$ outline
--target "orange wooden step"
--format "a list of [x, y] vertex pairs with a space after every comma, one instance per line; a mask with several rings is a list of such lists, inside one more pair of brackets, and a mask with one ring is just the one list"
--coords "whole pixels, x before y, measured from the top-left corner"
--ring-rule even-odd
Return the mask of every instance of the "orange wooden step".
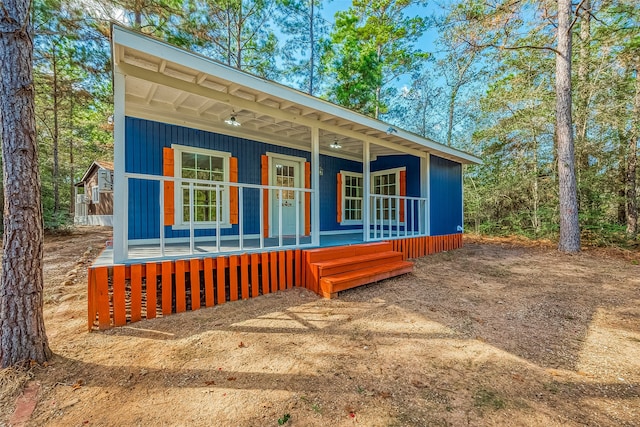
[[392, 250], [392, 246], [391, 242], [375, 242], [373, 243], [369, 243], [350, 245], [346, 246], [328, 247], [306, 250], [305, 253], [310, 263], [321, 262], [345, 257], [356, 256], [379, 252]]
[[337, 292], [366, 284], [375, 282], [392, 277], [411, 272], [414, 264], [407, 261], [397, 261], [395, 262], [381, 265], [377, 267], [348, 272], [324, 277], [320, 281], [321, 294], [326, 298], [331, 298], [336, 296]]
[[402, 261], [403, 256], [401, 252], [387, 251], [382, 252], [356, 256], [315, 263], [314, 264], [318, 269], [320, 278], [334, 275], [350, 271], [372, 268], [382, 264], [391, 263], [397, 261]]

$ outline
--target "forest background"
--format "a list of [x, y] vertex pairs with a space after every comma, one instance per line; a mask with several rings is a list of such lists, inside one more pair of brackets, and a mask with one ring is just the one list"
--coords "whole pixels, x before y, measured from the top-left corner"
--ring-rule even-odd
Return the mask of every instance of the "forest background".
[[[555, 126], [555, 34], [557, 9], [556, 1], [456, 1], [434, 2], [403, 0], [344, 1], [294, 0], [91, 0], [34, 0], [33, 9], [37, 127], [45, 227], [60, 230], [73, 222], [74, 185], [94, 159], [110, 160], [113, 154], [112, 124], [112, 86], [109, 35], [112, 20], [262, 77], [277, 81], [483, 158], [484, 164], [466, 167], [464, 182], [466, 231], [498, 235], [516, 234], [534, 238], [558, 239], [560, 217]], [[634, 245], [637, 234], [637, 149], [640, 130], [640, 9], [634, 0], [582, 0], [574, 5], [575, 15], [571, 29], [573, 40], [573, 122], [579, 214], [583, 240], [596, 244]]]

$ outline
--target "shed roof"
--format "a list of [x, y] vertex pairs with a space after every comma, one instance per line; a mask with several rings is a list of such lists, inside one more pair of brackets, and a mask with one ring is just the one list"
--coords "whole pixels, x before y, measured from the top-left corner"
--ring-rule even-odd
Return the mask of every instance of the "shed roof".
[[96, 160], [92, 162], [92, 163], [83, 175], [80, 181], [75, 184], [75, 186], [79, 186], [85, 183], [86, 181], [91, 175], [96, 168], [107, 169], [105, 170], [114, 171], [114, 166], [113, 162], [111, 162], [100, 160]]
[[[363, 156], [363, 141], [369, 141], [372, 158], [383, 155], [406, 153], [424, 157], [429, 153], [461, 163], [481, 163], [479, 157], [444, 145], [291, 88], [238, 70], [216, 61], [114, 24], [112, 28], [113, 61], [116, 71], [125, 75], [125, 115], [179, 125], [302, 149], [309, 149], [311, 145], [311, 127], [318, 127], [320, 136], [320, 153], [362, 161]], [[230, 127], [224, 121], [234, 114], [241, 127]], [[329, 147], [336, 139], [342, 147], [339, 151]]]

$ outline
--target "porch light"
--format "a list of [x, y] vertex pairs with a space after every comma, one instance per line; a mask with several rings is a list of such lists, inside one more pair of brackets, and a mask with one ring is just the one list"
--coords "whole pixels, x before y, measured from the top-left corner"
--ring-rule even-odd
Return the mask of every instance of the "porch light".
[[330, 148], [335, 149], [341, 149], [342, 147], [337, 139], [338, 138], [334, 138], [334, 141], [330, 144]]
[[236, 117], [235, 112], [232, 112], [231, 116], [223, 122], [231, 126], [235, 126], [236, 127], [241, 126], [241, 123], [237, 121]]

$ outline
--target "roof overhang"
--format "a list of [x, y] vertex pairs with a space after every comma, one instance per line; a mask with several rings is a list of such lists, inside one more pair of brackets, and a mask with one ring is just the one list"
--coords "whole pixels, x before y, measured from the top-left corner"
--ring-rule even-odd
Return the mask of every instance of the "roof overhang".
[[[464, 164], [481, 163], [479, 158], [470, 154], [441, 144], [285, 86], [243, 72], [197, 54], [173, 46], [145, 35], [114, 25], [112, 29], [112, 49], [114, 69], [125, 76], [125, 115], [168, 123], [307, 150], [311, 148], [311, 128], [319, 128], [321, 153], [361, 161], [363, 157], [363, 141], [369, 141], [371, 157], [404, 153], [422, 157], [432, 154]], [[225, 122], [234, 113], [241, 127], [228, 126]], [[330, 148], [330, 144], [336, 140], [343, 146], [338, 150]]]
[[95, 169], [105, 169], [113, 172], [113, 164], [109, 162], [98, 161], [93, 161], [82, 177], [80, 181], [73, 185], [80, 186], [84, 184], [84, 183], [89, 177]]

